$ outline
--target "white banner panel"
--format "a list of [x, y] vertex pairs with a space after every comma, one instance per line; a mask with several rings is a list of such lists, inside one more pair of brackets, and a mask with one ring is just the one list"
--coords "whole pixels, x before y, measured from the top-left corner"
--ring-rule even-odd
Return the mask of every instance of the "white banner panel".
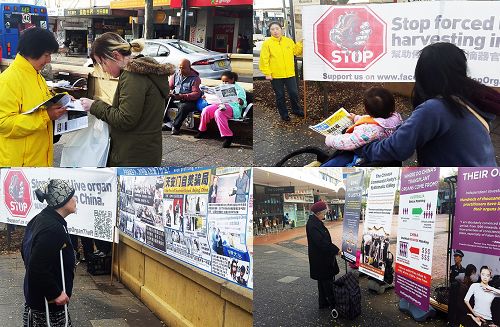
[[500, 76], [499, 62], [500, 58], [500, 18], [500, 1], [433, 1], [431, 2], [419, 2], [349, 6], [308, 6], [303, 8], [304, 62], [304, 79], [320, 81], [389, 82], [412, 82], [419, 51], [429, 44], [440, 42], [451, 42], [467, 52], [470, 76], [486, 85], [499, 86]]
[[386, 264], [388, 257], [390, 239], [392, 228], [392, 222], [394, 205], [396, 190], [399, 185], [400, 168], [384, 168], [375, 170], [371, 173], [366, 210], [366, 216], [363, 231], [363, 236], [361, 248], [361, 259], [359, 271], [364, 273], [379, 280], [384, 280], [384, 276]]
[[0, 222], [18, 225], [26, 226], [31, 219], [43, 210], [47, 206], [46, 202], [42, 203], [36, 198], [35, 191], [41, 184], [51, 179], [61, 179], [66, 181], [75, 188], [75, 195], [77, 199], [77, 213], [71, 215], [66, 218], [69, 233], [112, 242], [113, 238], [112, 232], [116, 221], [117, 187], [116, 174], [113, 169], [98, 169], [32, 168], [1, 169], [1, 177], [3, 189], [0, 196]]

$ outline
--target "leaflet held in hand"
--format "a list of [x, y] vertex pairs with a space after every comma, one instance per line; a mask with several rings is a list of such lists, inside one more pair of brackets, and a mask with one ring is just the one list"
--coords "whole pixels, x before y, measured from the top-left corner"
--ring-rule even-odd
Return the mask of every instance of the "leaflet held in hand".
[[224, 84], [214, 87], [210, 87], [202, 85], [201, 84], [200, 89], [204, 94], [207, 103], [211, 104], [230, 103], [234, 102], [238, 102], [238, 98], [236, 88], [234, 84]]
[[341, 134], [347, 128], [354, 124], [350, 117], [350, 114], [343, 108], [341, 108], [323, 121], [315, 125], [308, 127], [311, 129], [323, 135], [336, 135]]
[[59, 93], [28, 111], [21, 114], [30, 114], [40, 109], [45, 109], [53, 105], [59, 105], [67, 110], [62, 116], [55, 121], [54, 135], [58, 135], [77, 130], [88, 127], [88, 118], [87, 114], [82, 106], [80, 101], [78, 100], [73, 101], [72, 97], [65, 93]]

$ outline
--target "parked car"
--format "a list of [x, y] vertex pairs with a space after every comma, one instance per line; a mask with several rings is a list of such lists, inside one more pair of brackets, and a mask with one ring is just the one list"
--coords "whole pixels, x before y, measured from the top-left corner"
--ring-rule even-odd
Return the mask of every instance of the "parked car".
[[[231, 71], [230, 59], [226, 53], [222, 53], [209, 50], [186, 41], [174, 39], [152, 39], [150, 40], [145, 40], [145, 49], [140, 53], [145, 56], [152, 57], [161, 63], [169, 63], [178, 66], [181, 59], [186, 58], [191, 62], [193, 68], [199, 73], [201, 78], [219, 79], [224, 71]], [[88, 67], [92, 67], [92, 62], [89, 58], [84, 66]]]

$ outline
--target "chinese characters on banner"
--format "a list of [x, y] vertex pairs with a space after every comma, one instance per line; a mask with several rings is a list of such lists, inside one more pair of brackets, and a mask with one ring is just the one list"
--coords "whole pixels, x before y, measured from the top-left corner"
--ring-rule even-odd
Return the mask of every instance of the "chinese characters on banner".
[[251, 221], [252, 217], [251, 208], [252, 193], [251, 168], [181, 168], [159, 169], [119, 169], [120, 181], [120, 229], [135, 239], [168, 255], [238, 284], [253, 289], [253, 265], [249, 243], [252, 239]]
[[342, 249], [342, 254], [345, 259], [350, 262], [356, 262], [356, 256], [358, 240], [358, 235], [360, 215], [363, 184], [363, 170], [354, 174], [347, 175], [346, 184], [345, 204], [343, 226]]
[[383, 168], [375, 170], [371, 173], [366, 210], [361, 247], [361, 258], [359, 271], [377, 279], [382, 281], [384, 277], [386, 262], [388, 256], [393, 212], [396, 190], [398, 187], [400, 168]]
[[[453, 226], [453, 255], [451, 259], [449, 307], [449, 321], [455, 325], [467, 325], [473, 321], [480, 326], [481, 320], [492, 321], [498, 321], [500, 290], [499, 278], [500, 272], [500, 170], [496, 168], [458, 168], [457, 186], [456, 213]], [[464, 300], [475, 311], [473, 316], [464, 304]], [[472, 298], [481, 300], [472, 302]]]
[[404, 3], [356, 5], [350, 6], [307, 6], [302, 9], [302, 23], [304, 39], [304, 79], [320, 81], [395, 82], [412, 82], [415, 68], [419, 53], [425, 46], [438, 42], [450, 42], [464, 50], [467, 56], [471, 77], [487, 85], [499, 87], [500, 71], [492, 68], [497, 66], [500, 59], [500, 36], [498, 32], [500, 16], [494, 14], [500, 11], [500, 1], [463, 1], [459, 5], [452, 1], [417, 1]]
[[439, 178], [439, 168], [418, 168], [408, 167], [402, 169], [400, 193], [399, 218], [397, 237], [395, 273], [395, 290], [398, 295], [422, 310], [427, 311], [429, 307], [433, 248]]
[[74, 188], [77, 201], [77, 212], [66, 218], [69, 233], [81, 236], [108, 241], [113, 241], [113, 230], [116, 220], [117, 185], [115, 171], [111, 169], [97, 169], [87, 168], [83, 169], [47, 168], [18, 168], [14, 169], [1, 169], [2, 190], [0, 197], [0, 222], [18, 225], [26, 226], [30, 220], [47, 206], [46, 202], [40, 203], [35, 194], [35, 190], [51, 179], [63, 179]]

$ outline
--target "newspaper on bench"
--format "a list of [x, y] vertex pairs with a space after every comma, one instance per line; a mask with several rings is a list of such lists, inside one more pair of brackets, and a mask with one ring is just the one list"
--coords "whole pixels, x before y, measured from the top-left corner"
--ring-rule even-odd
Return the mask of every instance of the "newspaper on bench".
[[334, 135], [341, 134], [347, 128], [354, 124], [350, 117], [350, 115], [343, 107], [334, 113], [323, 121], [315, 125], [308, 127], [311, 129], [323, 135]]
[[204, 85], [200, 85], [200, 91], [204, 92], [205, 100], [210, 104], [230, 103], [234, 102], [238, 102], [237, 90], [234, 84], [224, 84], [217, 86], [213, 87], [209, 87]]

